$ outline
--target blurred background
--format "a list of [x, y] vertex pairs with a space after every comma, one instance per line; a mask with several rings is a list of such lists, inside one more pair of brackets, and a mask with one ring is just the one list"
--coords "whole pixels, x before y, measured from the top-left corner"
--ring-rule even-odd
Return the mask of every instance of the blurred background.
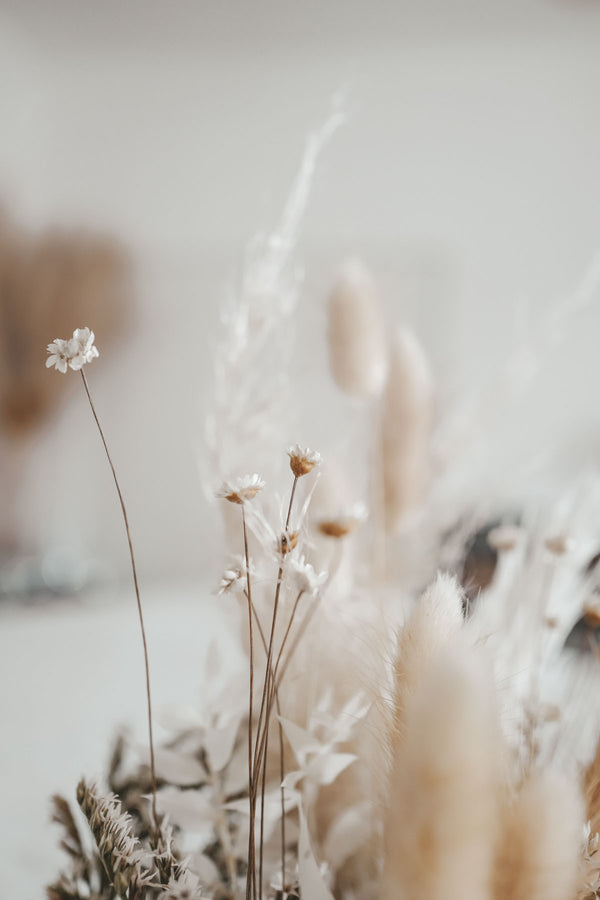
[[[30, 730], [4, 761], [6, 773], [26, 744], [32, 767], [44, 765], [36, 715], [51, 718], [51, 697], [36, 693], [43, 649], [77, 613], [48, 614], [40, 603], [23, 624], [13, 607], [92, 585], [118, 590], [129, 578], [127, 551], [112, 483], [78, 378], [45, 370], [45, 344], [85, 324], [94, 329], [102, 357], [89, 368], [89, 379], [126, 495], [142, 581], [150, 590], [216, 582], [214, 520], [200, 478], [203, 432], [220, 304], [233, 290], [248, 239], [276, 225], [309, 132], [327, 117], [332, 95], [343, 94], [346, 119], [319, 162], [297, 257], [306, 271], [300, 338], [311, 338], [300, 363], [308, 397], [326, 369], [324, 299], [338, 263], [348, 255], [363, 257], [375, 276], [390, 319], [414, 326], [431, 359], [441, 395], [451, 397], [491, 375], [561, 300], [576, 290], [600, 246], [600, 2], [592, 0], [323, 0], [230, 2], [133, 0], [0, 0], [0, 495], [0, 600], [14, 609], [1, 630], [7, 726], [22, 715], [22, 693], [29, 684]], [[512, 426], [524, 458], [551, 446], [565, 471], [597, 461], [600, 444], [600, 408], [598, 404], [600, 308], [596, 302], [568, 321], [546, 358], [526, 406], [515, 412]], [[114, 699], [78, 754], [75, 772], [104, 758], [103, 729], [128, 702]], [[71, 780], [73, 762], [63, 762], [78, 733], [86, 701], [69, 706], [69, 738], [54, 744], [53, 778]], [[313, 404], [310, 437], [327, 433], [327, 409]], [[45, 811], [44, 776], [28, 811], [38, 824]], [[157, 604], [156, 635], [171, 627]], [[15, 839], [24, 841], [33, 827], [24, 818]], [[175, 681], [175, 653], [167, 665]], [[15, 809], [21, 788], [11, 787]], [[161, 679], [165, 697], [172, 681]]]

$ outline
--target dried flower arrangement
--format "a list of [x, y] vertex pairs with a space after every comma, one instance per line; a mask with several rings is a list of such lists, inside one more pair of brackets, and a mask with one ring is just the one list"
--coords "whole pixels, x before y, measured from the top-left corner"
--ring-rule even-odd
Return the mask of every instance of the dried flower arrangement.
[[[241, 469], [240, 448], [281, 446], [281, 395], [287, 388], [279, 332], [288, 331], [297, 287], [291, 256], [317, 153], [337, 122], [312, 137], [279, 232], [251, 248], [238, 303], [227, 319], [226, 336], [216, 355], [215, 405], [206, 431], [232, 558], [216, 592], [238, 601], [245, 647], [245, 672], [233, 674], [215, 650], [207, 662], [202, 710], [171, 712], [167, 743], [154, 747], [149, 657], [126, 507], [84, 372], [98, 353], [87, 327], [49, 345], [48, 366], [79, 372], [114, 475], [128, 538], [146, 667], [149, 757], [139, 763], [123, 737], [116, 743], [104, 790], [82, 779], [76, 797], [90, 833], [79, 826], [67, 800], [54, 797], [54, 819], [62, 827], [69, 868], [46, 890], [49, 900], [222, 898], [332, 900], [472, 898], [476, 900], [584, 900], [600, 896], [600, 715], [594, 712], [593, 695], [599, 683], [596, 634], [600, 619], [596, 570], [600, 540], [597, 496], [592, 491], [537, 518], [508, 518], [481, 532], [490, 564], [476, 584], [473, 534], [486, 517], [448, 492], [453, 474], [434, 472], [433, 379], [416, 336], [404, 329], [389, 343], [374, 284], [362, 265], [345, 265], [329, 296], [329, 339], [331, 371], [340, 389], [363, 401], [366, 415], [376, 422], [368, 504], [343, 503], [317, 452], [298, 445], [289, 448], [288, 494], [278, 513], [269, 513], [266, 483], [256, 474], [226, 477]], [[280, 378], [263, 379], [260, 373], [276, 364]]]

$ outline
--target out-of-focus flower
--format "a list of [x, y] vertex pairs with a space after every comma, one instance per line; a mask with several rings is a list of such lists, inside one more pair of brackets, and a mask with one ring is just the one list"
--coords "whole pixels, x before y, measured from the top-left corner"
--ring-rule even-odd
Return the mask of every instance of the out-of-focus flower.
[[221, 487], [216, 493], [217, 497], [233, 503], [240, 504], [252, 499], [264, 488], [265, 482], [256, 474], [243, 476], [231, 482], [224, 482]]
[[[244, 559], [240, 557], [232, 561], [228, 567], [223, 573], [217, 592], [220, 595], [227, 593], [234, 593], [245, 588], [246, 584], [247, 574], [246, 564]], [[252, 574], [252, 566], [250, 566], [250, 574]]]
[[320, 464], [321, 460], [321, 456], [319, 452], [306, 448], [301, 447], [298, 443], [294, 446], [289, 448], [287, 452], [290, 459], [290, 467], [293, 473], [296, 477], [300, 477], [311, 472], [314, 467]]
[[290, 570], [298, 591], [309, 596], [313, 596], [317, 594], [322, 585], [324, 585], [328, 576], [327, 572], [322, 572], [317, 574], [312, 565], [306, 562], [304, 556], [298, 559], [292, 558], [290, 565]]
[[50, 355], [46, 361], [46, 367], [53, 367], [65, 375], [69, 367], [73, 370], [78, 371], [86, 364], [99, 356], [99, 351], [94, 345], [95, 336], [93, 331], [86, 327], [74, 331], [72, 338], [68, 339], [56, 339], [47, 346], [47, 351]]
[[524, 539], [525, 535], [524, 529], [513, 525], [502, 525], [494, 528], [487, 534], [487, 543], [494, 549], [501, 552], [507, 552], [515, 548]]
[[558, 534], [547, 538], [544, 543], [547, 550], [555, 556], [562, 556], [569, 552], [573, 548], [574, 544], [573, 540], [568, 536], [564, 534]]
[[178, 878], [172, 877], [164, 888], [164, 900], [200, 900], [203, 896], [199, 878], [191, 872], [186, 871]]
[[366, 508], [363, 504], [355, 504], [351, 509], [326, 519], [321, 519], [317, 524], [318, 531], [325, 536], [339, 539], [351, 534], [361, 524], [365, 521], [368, 515]]

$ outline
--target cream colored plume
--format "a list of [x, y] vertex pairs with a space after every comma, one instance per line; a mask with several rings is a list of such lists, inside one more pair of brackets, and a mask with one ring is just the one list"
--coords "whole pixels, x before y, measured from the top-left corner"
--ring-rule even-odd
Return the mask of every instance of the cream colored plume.
[[415, 335], [409, 329], [403, 328], [396, 333], [390, 348], [389, 369], [382, 410], [382, 463], [386, 529], [391, 533], [396, 533], [405, 513], [416, 507], [423, 498], [428, 483], [430, 471], [430, 440], [433, 418], [434, 385], [428, 361]]
[[407, 622], [400, 631], [398, 637], [398, 646], [394, 663], [393, 718], [394, 742], [396, 746], [406, 732], [406, 712], [409, 701], [444, 646], [458, 636], [463, 623], [463, 595], [454, 577], [440, 573], [419, 600]]
[[350, 259], [342, 266], [332, 287], [329, 297], [328, 320], [328, 340], [331, 371], [338, 386], [348, 394], [361, 397], [377, 396], [383, 388], [387, 367], [387, 352], [384, 320], [379, 297], [370, 274], [362, 262]]
[[499, 850], [495, 868], [494, 889], [494, 900], [571, 900], [575, 896], [579, 869], [579, 856], [583, 833], [584, 813], [582, 800], [577, 783], [557, 773], [551, 771], [533, 774], [524, 785], [514, 802], [505, 810], [499, 838]]
[[386, 819], [384, 871], [381, 900], [490, 900], [493, 860], [495, 845], [501, 760], [500, 744], [492, 694], [485, 671], [472, 648], [457, 639], [445, 649], [414, 690], [406, 709], [406, 734], [393, 747], [393, 763], [389, 788], [389, 808]]

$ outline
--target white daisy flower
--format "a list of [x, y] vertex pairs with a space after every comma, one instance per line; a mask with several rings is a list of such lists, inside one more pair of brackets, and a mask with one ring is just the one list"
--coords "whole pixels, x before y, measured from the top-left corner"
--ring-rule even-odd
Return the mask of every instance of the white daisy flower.
[[309, 473], [316, 466], [320, 464], [321, 460], [321, 455], [316, 451], [301, 447], [298, 443], [294, 446], [289, 448], [287, 452], [290, 459], [290, 467], [293, 473], [296, 477], [300, 477]]
[[254, 498], [265, 486], [265, 482], [256, 474], [243, 476], [231, 482], [224, 482], [221, 487], [216, 493], [216, 497], [238, 504], [242, 504], [246, 501]]
[[73, 370], [78, 371], [86, 364], [99, 356], [99, 351], [94, 345], [95, 335], [88, 327], [80, 329], [76, 329], [71, 339], [56, 339], [47, 346], [47, 351], [50, 355], [46, 361], [46, 367], [53, 367], [65, 375], [69, 367]]

